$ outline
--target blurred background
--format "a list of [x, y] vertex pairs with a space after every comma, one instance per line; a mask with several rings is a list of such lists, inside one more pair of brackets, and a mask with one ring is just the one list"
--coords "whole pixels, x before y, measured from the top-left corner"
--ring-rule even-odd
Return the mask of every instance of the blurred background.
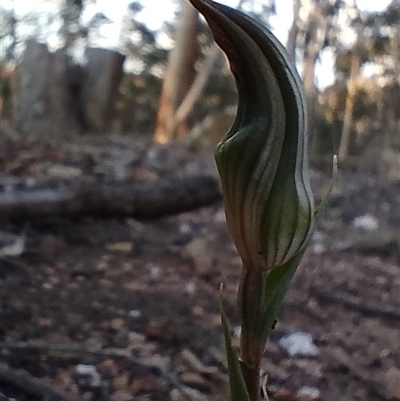
[[[0, 400], [129, 401], [227, 401], [227, 375], [218, 306], [219, 283], [225, 283], [224, 299], [236, 345], [238, 341], [237, 289], [242, 266], [227, 229], [213, 153], [216, 144], [231, 126], [236, 113], [237, 93], [225, 56], [217, 48], [203, 19], [185, 0], [1, 0], [0, 11]], [[400, 401], [399, 321], [400, 306], [400, 0], [223, 0], [268, 25], [286, 47], [304, 82], [310, 118], [310, 176], [317, 203], [324, 197], [329, 186], [333, 152], [339, 155], [339, 175], [326, 209], [315, 230], [308, 249], [285, 300], [262, 363], [272, 401]]]
[[[177, 138], [204, 143], [216, 143], [230, 126], [235, 112], [236, 98], [235, 88], [225, 58], [215, 48], [206, 25], [186, 2], [170, 1], [159, 2], [123, 1], [116, 2], [72, 0], [58, 1], [35, 0], [30, 2], [10, 0], [1, 4], [1, 87], [0, 110], [2, 121], [10, 122], [19, 132], [29, 137], [62, 137], [74, 132], [82, 135], [92, 131], [104, 136], [109, 132], [151, 137], [163, 144]], [[296, 64], [303, 79], [309, 105], [312, 162], [318, 164], [338, 151], [342, 165], [354, 168], [364, 167], [385, 174], [398, 162], [400, 145], [400, 126], [399, 1], [355, 1], [349, 0], [305, 1], [241, 0], [240, 7], [270, 27], [285, 45]], [[239, 6], [237, 1], [224, 1], [228, 5]]]

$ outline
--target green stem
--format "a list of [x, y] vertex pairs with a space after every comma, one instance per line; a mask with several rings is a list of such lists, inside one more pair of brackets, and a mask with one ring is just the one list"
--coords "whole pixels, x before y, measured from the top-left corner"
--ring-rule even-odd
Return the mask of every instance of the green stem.
[[249, 395], [251, 401], [258, 401], [260, 392], [260, 383], [259, 379], [260, 375], [260, 371], [259, 366], [253, 367], [249, 367], [243, 359], [241, 365], [242, 372], [246, 385]]
[[259, 399], [260, 387], [260, 364], [265, 345], [265, 338], [260, 331], [260, 326], [262, 309], [263, 290], [266, 272], [244, 269], [242, 275], [239, 293], [239, 305], [242, 326], [240, 342], [241, 352], [241, 366], [243, 375], [249, 394], [251, 401], [256, 401]]

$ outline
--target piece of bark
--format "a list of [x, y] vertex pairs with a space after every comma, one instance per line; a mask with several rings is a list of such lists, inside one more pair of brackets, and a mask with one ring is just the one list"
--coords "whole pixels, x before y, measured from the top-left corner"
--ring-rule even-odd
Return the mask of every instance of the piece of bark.
[[56, 189], [29, 189], [0, 193], [0, 221], [18, 221], [49, 217], [68, 217], [83, 216], [116, 217], [128, 216], [140, 218], [151, 218], [181, 213], [210, 205], [221, 199], [221, 194], [217, 180], [210, 176], [193, 176], [189, 177], [176, 176], [158, 182], [135, 184], [124, 182], [80, 188], [72, 188], [64, 187]]
[[[103, 359], [110, 358], [123, 360], [129, 364], [138, 365], [156, 375], [162, 378], [173, 387], [185, 395], [187, 401], [201, 401], [204, 399], [191, 394], [191, 389], [181, 382], [168, 372], [162, 364], [156, 364], [131, 355], [130, 351], [120, 348], [111, 348], [101, 349], [93, 348], [74, 343], [70, 344], [50, 344], [32, 341], [33, 342], [0, 342], [0, 349], [10, 351], [22, 351], [23, 353], [38, 352], [56, 357], [75, 357], [83, 358], [87, 356]], [[41, 381], [32, 377], [26, 373], [20, 373], [13, 370], [6, 365], [0, 362], [0, 381], [2, 379], [13, 384], [19, 384], [20, 388], [25, 382], [24, 378], [28, 377], [28, 385], [24, 386], [26, 390], [31, 390], [30, 392], [43, 390], [43, 386], [40, 385]], [[65, 398], [65, 400], [61, 399], [58, 401], [76, 401], [73, 398], [69, 399]], [[54, 390], [55, 394], [56, 396], [59, 390]], [[49, 387], [50, 391], [53, 388]]]
[[81, 398], [64, 392], [41, 380], [32, 376], [26, 372], [15, 370], [3, 363], [0, 363], [0, 382], [5, 382], [23, 391], [24, 393], [38, 397], [44, 400], [59, 401], [80, 401]]
[[335, 305], [340, 305], [348, 309], [360, 312], [365, 316], [376, 318], [379, 318], [395, 322], [396, 323], [400, 321], [400, 314], [397, 310], [388, 308], [384, 306], [381, 308], [370, 304], [370, 305], [364, 303], [360, 300], [354, 299], [350, 299], [350, 297], [345, 298], [345, 296], [336, 294], [337, 295], [330, 294], [320, 289], [315, 286], [311, 286], [309, 292], [309, 293], [320, 301]]

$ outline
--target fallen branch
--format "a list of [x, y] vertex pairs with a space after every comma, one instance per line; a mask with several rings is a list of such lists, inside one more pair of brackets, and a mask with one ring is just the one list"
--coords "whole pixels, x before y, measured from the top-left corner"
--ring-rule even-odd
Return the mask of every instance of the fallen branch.
[[79, 344], [51, 344], [34, 341], [29, 341], [27, 342], [0, 342], [0, 350], [35, 352], [44, 352], [47, 354], [61, 354], [62, 356], [67, 358], [72, 357], [94, 356], [123, 358], [127, 358], [131, 359], [133, 363], [137, 362], [136, 358], [131, 356], [131, 355], [126, 349], [118, 348], [112, 348], [104, 349], [93, 347], [89, 347]]
[[320, 300], [324, 302], [331, 303], [336, 305], [340, 305], [346, 308], [357, 311], [363, 314], [364, 316], [381, 318], [392, 321], [398, 323], [400, 320], [400, 313], [394, 310], [387, 310], [363, 304], [349, 300], [344, 298], [329, 294], [321, 290], [316, 287], [312, 286], [309, 291], [311, 295]]
[[[0, 349], [5, 350], [12, 351], [37, 352], [49, 354], [55, 357], [67, 358], [76, 357], [83, 358], [81, 357], [109, 358], [121, 359], [129, 364], [141, 366], [153, 374], [162, 378], [173, 387], [186, 396], [189, 401], [203, 401], [199, 397], [195, 396], [190, 388], [184, 385], [165, 371], [163, 367], [144, 361], [139, 358], [132, 356], [128, 350], [117, 348], [99, 349], [101, 348], [89, 348], [86, 346], [75, 344], [46, 344], [38, 342], [0, 342]], [[1, 371], [0, 373], [0, 381], [1, 379]]]
[[27, 372], [16, 370], [0, 362], [0, 381], [7, 383], [21, 390], [25, 393], [34, 396], [39, 397], [47, 401], [81, 401], [81, 399], [57, 389], [45, 382], [32, 376]]
[[0, 213], [2, 221], [6, 220], [19, 221], [33, 218], [79, 216], [93, 216], [108, 217], [129, 216], [143, 218], [149, 218], [180, 213], [213, 204], [221, 198], [218, 181], [210, 176], [198, 176], [188, 177], [176, 176], [159, 182], [135, 184], [127, 183], [113, 183], [102, 186], [97, 186], [81, 188], [72, 188], [64, 187], [57, 189], [25, 189], [0, 194]]

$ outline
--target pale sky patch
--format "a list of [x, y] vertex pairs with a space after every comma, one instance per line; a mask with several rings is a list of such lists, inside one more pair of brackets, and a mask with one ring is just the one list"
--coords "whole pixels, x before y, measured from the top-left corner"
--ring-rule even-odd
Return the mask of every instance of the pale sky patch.
[[[102, 25], [100, 29], [101, 38], [95, 41], [97, 46], [116, 49], [119, 43], [121, 26], [123, 19], [131, 0], [97, 0], [95, 4], [88, 4], [82, 16], [82, 21], [87, 24], [96, 13], [102, 13], [111, 21]], [[177, 3], [166, 0], [146, 0], [142, 2], [143, 10], [137, 14], [137, 19], [146, 24], [149, 29], [155, 31], [161, 28], [164, 22], [173, 20], [177, 11]], [[273, 32], [282, 43], [286, 43], [287, 37], [293, 18], [293, 0], [276, 0], [277, 15], [269, 17]], [[2, 6], [7, 9], [14, 8], [16, 15], [20, 17], [32, 11], [39, 12], [56, 13], [60, 4], [58, 1], [38, 0], [2, 0]], [[334, 55], [332, 50], [327, 50], [322, 53], [316, 67], [319, 86], [323, 88], [334, 83], [333, 67]], [[383, 12], [392, 0], [356, 0], [356, 4], [361, 10], [371, 12]], [[223, 0], [219, 2], [233, 7], [237, 7], [239, 0]], [[56, 33], [52, 34], [49, 32], [48, 38], [53, 48], [57, 42]], [[254, 0], [255, 7], [259, 8], [262, 0]], [[311, 2], [304, 0], [303, 5], [310, 6]], [[351, 32], [345, 35], [350, 39]], [[351, 0], [345, 0], [350, 5]]]

